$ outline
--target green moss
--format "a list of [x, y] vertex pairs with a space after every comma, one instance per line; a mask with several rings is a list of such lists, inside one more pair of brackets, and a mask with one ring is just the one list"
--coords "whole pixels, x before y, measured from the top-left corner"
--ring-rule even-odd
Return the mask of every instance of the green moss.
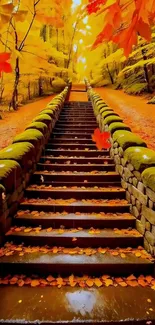
[[118, 116], [118, 114], [113, 112], [113, 110], [109, 110], [111, 109], [107, 110], [103, 112], [101, 113], [103, 114], [101, 114], [103, 118], [107, 118], [105, 117], [109, 116], [113, 115]]
[[146, 146], [145, 142], [138, 136], [135, 134], [129, 131], [125, 130], [118, 130], [114, 132], [113, 137], [113, 141], [117, 141], [119, 144], [124, 150], [128, 148], [128, 147], [135, 146]]
[[38, 121], [42, 121], [40, 122], [46, 121], [50, 121], [53, 119], [47, 114], [41, 114], [43, 115], [38, 115], [33, 121], [33, 122]]
[[29, 129], [16, 136], [13, 140], [13, 143], [22, 142], [22, 141], [24, 142], [29, 141], [27, 142], [32, 141], [36, 141], [42, 139], [44, 137], [42, 133], [38, 130], [31, 128], [33, 129]]
[[111, 123], [109, 126], [109, 131], [113, 134], [115, 131], [120, 130], [126, 130], [130, 131], [130, 129], [126, 124], [119, 122], [113, 122], [115, 123]]
[[113, 115], [110, 116], [105, 118], [104, 121], [105, 126], [106, 124], [109, 125], [114, 122], [122, 122], [123, 121], [120, 117]]
[[105, 107], [101, 109], [100, 110], [100, 114], [102, 114], [104, 112], [108, 111], [113, 112], [113, 109], [107, 106], [108, 107]]
[[5, 148], [0, 151], [0, 160], [5, 160], [5, 159], [9, 160], [9, 159], [18, 161], [21, 160], [23, 155], [27, 153], [32, 149], [35, 147], [30, 143], [28, 142], [23, 142], [21, 143], [16, 143], [9, 146]]
[[11, 171], [18, 168], [19, 169], [21, 168], [19, 164], [16, 161], [12, 160], [0, 160], [0, 179], [5, 178], [9, 175], [10, 172], [13, 172]]
[[145, 169], [142, 174], [141, 177], [142, 175], [142, 180], [145, 186], [149, 187], [151, 190], [155, 191], [155, 167], [151, 167], [146, 169]]
[[124, 157], [130, 162], [131, 162], [135, 169], [138, 170], [142, 171], [143, 170], [146, 168], [153, 166], [155, 166], [155, 151], [151, 150], [151, 149], [135, 146], [136, 147], [131, 147], [125, 150]]
[[39, 130], [44, 133], [45, 129], [47, 132], [48, 128], [47, 125], [45, 123], [41, 122], [34, 122], [30, 124], [29, 124], [26, 129], [26, 130], [29, 129], [35, 129]]
[[42, 110], [39, 114], [39, 115], [46, 114], [47, 114], [52, 117], [54, 113], [52, 109], [46, 109]]

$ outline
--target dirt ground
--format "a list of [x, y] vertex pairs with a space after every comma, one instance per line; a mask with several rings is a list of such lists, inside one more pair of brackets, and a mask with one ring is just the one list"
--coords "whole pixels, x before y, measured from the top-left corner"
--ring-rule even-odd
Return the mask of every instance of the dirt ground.
[[34, 102], [32, 103], [27, 104], [19, 108], [18, 111], [12, 112], [8, 112], [2, 113], [3, 118], [0, 122], [0, 149], [1, 149], [11, 144], [14, 137], [21, 132], [25, 130], [26, 126], [31, 123], [31, 122], [43, 108], [45, 108], [47, 104], [51, 101], [54, 96], [55, 95], [52, 95]]
[[155, 150], [155, 105], [151, 104], [147, 104], [147, 99], [139, 96], [134, 96], [126, 94], [121, 90], [114, 90], [106, 88], [95, 88], [94, 90], [99, 93], [106, 103], [114, 109], [123, 119], [126, 124], [131, 127], [133, 132], [140, 135], [145, 141], [148, 145], [148, 147]]

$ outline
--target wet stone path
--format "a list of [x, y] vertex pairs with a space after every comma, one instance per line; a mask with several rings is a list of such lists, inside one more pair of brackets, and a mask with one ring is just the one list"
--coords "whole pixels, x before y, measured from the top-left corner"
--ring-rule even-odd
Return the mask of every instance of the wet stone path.
[[[97, 323], [112, 323], [116, 324], [122, 321], [128, 324], [141, 320], [140, 324], [146, 324], [147, 320], [153, 323], [155, 318], [155, 292], [148, 287], [127, 286], [122, 277], [126, 277], [130, 283], [135, 277], [153, 275], [153, 263], [150, 256], [143, 248], [143, 237], [135, 230], [135, 219], [130, 213], [130, 207], [125, 198], [125, 190], [121, 188], [120, 177], [115, 171], [114, 161], [110, 157], [108, 151], [98, 151], [90, 137], [97, 125], [90, 102], [66, 102], [49, 140], [42, 154], [37, 170], [34, 174], [28, 187], [25, 192], [25, 196], [15, 217], [13, 226], [6, 235], [7, 244], [3, 249], [4, 253], [0, 260], [0, 270], [3, 275], [1, 282], [0, 293], [1, 298], [0, 315], [1, 323], [49, 323], [56, 324], [65, 322], [80, 323], [86, 322]], [[126, 285], [117, 286], [121, 282]], [[78, 277], [82, 277], [81, 282]], [[96, 282], [96, 287], [92, 286]]]

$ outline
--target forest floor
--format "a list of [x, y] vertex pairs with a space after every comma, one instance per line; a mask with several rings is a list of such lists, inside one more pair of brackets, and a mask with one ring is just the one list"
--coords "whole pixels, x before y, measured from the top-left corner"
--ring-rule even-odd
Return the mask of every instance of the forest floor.
[[31, 123], [31, 122], [42, 109], [46, 107], [46, 106], [52, 99], [55, 95], [53, 95], [47, 97], [34, 102], [29, 103], [21, 107], [16, 111], [12, 112], [6, 112], [1, 114], [3, 118], [0, 122], [0, 149], [1, 149], [11, 144], [14, 137], [21, 132], [25, 130], [26, 126]]
[[94, 88], [95, 91], [100, 94], [107, 104], [112, 107], [115, 111], [117, 113], [122, 117], [124, 122], [130, 127], [133, 132], [139, 135], [144, 139], [148, 146], [150, 148], [155, 150], [155, 105], [151, 104], [147, 104], [148, 99], [146, 99], [143, 97], [130, 95], [126, 94], [121, 90], [115, 90], [107, 88]]

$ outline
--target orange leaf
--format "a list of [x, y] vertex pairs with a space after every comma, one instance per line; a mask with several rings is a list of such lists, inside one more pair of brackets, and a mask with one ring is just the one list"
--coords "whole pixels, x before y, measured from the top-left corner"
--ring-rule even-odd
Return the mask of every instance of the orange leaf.
[[87, 282], [86, 283], [88, 287], [92, 287], [94, 284], [93, 280], [89, 279], [85, 281]]
[[31, 287], [34, 287], [39, 286], [40, 283], [39, 280], [35, 280], [37, 279], [31, 281]]
[[101, 287], [103, 285], [100, 279], [96, 278], [95, 278], [94, 282], [97, 287]]

